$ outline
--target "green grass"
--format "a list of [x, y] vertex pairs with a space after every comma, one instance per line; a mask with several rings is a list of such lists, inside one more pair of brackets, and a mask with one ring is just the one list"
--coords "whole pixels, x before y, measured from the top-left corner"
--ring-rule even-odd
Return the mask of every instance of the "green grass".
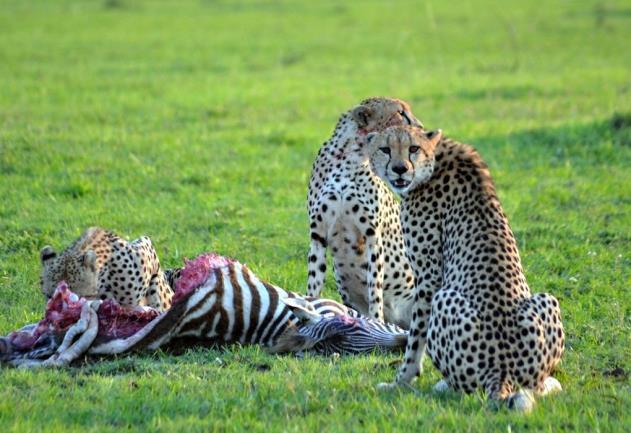
[[[45, 244], [64, 247], [90, 225], [105, 226], [131, 238], [146, 234], [152, 237], [165, 266], [176, 265], [202, 251], [214, 250], [240, 259], [269, 281], [293, 290], [305, 290], [308, 235], [305, 199], [310, 166], [320, 144], [328, 138], [339, 114], [369, 95], [392, 95], [408, 100], [427, 127], [441, 127], [450, 136], [476, 145], [489, 164], [520, 247], [529, 282], [534, 291], [549, 291], [560, 299], [567, 336], [567, 351], [557, 374], [566, 392], [540, 402], [530, 417], [490, 409], [482, 396], [432, 395], [429, 389], [440, 377], [430, 363], [416, 386], [422, 395], [407, 391], [379, 395], [374, 385], [393, 378], [395, 355], [340, 359], [275, 357], [254, 348], [191, 351], [178, 357], [160, 353], [119, 358], [61, 371], [0, 370], [0, 424], [5, 432], [180, 431], [264, 432], [515, 431], [626, 431], [631, 424], [631, 270], [631, 9], [626, 1], [512, 2], [473, 0], [464, 2], [212, 1], [5, 1], [0, 2], [0, 334], [40, 318], [43, 302], [38, 289], [38, 250]], [[332, 279], [328, 279], [326, 295], [336, 296]]]

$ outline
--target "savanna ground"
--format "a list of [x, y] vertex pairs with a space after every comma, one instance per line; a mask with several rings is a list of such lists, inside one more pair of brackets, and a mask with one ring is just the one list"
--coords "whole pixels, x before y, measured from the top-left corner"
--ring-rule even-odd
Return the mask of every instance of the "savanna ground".
[[[490, 409], [482, 395], [433, 395], [429, 390], [440, 377], [428, 361], [414, 392], [377, 393], [375, 384], [393, 379], [396, 355], [340, 359], [275, 357], [256, 348], [196, 349], [177, 357], [163, 353], [124, 357], [60, 371], [28, 371], [0, 368], [0, 424], [4, 432], [179, 431], [272, 432], [345, 431], [629, 431], [631, 399], [631, 254], [631, 6], [626, 1], [513, 2], [473, 0], [465, 2], [211, 1], [13, 1], [0, 2], [0, 335], [39, 318], [44, 304], [38, 289], [38, 250], [45, 244], [64, 247], [90, 225], [109, 227], [128, 237], [150, 234], [165, 266], [177, 265], [203, 251], [212, 250], [236, 257], [270, 281], [292, 290], [305, 290], [308, 234], [305, 200], [308, 174], [319, 145], [329, 136], [339, 114], [369, 95], [392, 95], [408, 100], [425, 125], [476, 145], [489, 164], [520, 247], [532, 290], [551, 292], [560, 299], [567, 336], [567, 351], [557, 374], [566, 392], [542, 401], [529, 417]], [[337, 297], [331, 277], [325, 294]]]

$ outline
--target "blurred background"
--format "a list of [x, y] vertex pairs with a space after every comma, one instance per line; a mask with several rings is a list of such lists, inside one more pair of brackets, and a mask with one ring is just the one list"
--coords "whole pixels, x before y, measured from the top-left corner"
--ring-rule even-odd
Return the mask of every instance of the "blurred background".
[[383, 95], [405, 99], [428, 128], [441, 128], [450, 136], [476, 145], [490, 165], [536, 287], [562, 289], [574, 271], [585, 266], [573, 254], [583, 257], [597, 246], [609, 248], [608, 265], [629, 248], [631, 67], [631, 7], [627, 1], [506, 1], [473, 0], [454, 3], [437, 1], [140, 1], [136, 0], [52, 1], [2, 0], [0, 14], [0, 291], [15, 300], [14, 307], [0, 306], [0, 324], [36, 304], [30, 296], [37, 291], [38, 251], [46, 243], [62, 249], [90, 225], [105, 226], [129, 237], [150, 234], [165, 264], [178, 265], [182, 259], [210, 249], [237, 257], [274, 282], [303, 291], [307, 242], [306, 187], [311, 165], [319, 146], [330, 136], [339, 115], [368, 96]]

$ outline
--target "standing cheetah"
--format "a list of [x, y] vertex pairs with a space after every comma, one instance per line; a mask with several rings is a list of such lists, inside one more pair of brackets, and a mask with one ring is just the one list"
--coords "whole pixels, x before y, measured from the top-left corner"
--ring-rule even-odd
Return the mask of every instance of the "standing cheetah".
[[311, 239], [308, 260], [308, 295], [316, 297], [320, 295], [324, 282], [326, 270], [326, 248], [330, 248], [333, 256], [334, 270], [337, 287], [345, 304], [370, 317], [408, 328], [410, 320], [414, 279], [411, 269], [406, 259], [399, 221], [399, 205], [392, 194], [384, 184], [370, 169], [364, 138], [368, 132], [399, 124], [420, 125], [405, 102], [388, 98], [370, 98], [341, 116], [337, 124], [333, 135], [321, 148], [313, 165], [308, 192], [308, 207]]
[[84, 232], [81, 237], [59, 255], [48, 245], [41, 250], [42, 273], [41, 278], [42, 292], [47, 298], [51, 297], [58, 284], [64, 280], [75, 293], [88, 298], [113, 299], [126, 306], [147, 305], [164, 311], [171, 306], [172, 291], [161, 269], [157, 255], [149, 238], [145, 237], [129, 242], [109, 231], [93, 227]]
[[558, 300], [548, 294], [532, 295], [524, 277], [515, 239], [499, 201], [486, 164], [472, 147], [442, 138], [442, 131], [426, 132], [418, 128], [394, 127], [368, 137], [373, 168], [402, 198], [401, 219], [408, 257], [416, 275], [415, 302], [405, 359], [396, 378], [396, 384], [409, 383], [421, 370], [422, 358], [426, 348], [434, 364], [445, 377], [435, 388], [441, 391], [449, 387], [466, 392], [482, 387], [491, 399], [507, 402], [509, 406], [526, 411], [532, 407], [533, 401], [530, 389], [539, 394], [561, 389], [560, 384], [550, 376], [564, 352], [564, 335]]

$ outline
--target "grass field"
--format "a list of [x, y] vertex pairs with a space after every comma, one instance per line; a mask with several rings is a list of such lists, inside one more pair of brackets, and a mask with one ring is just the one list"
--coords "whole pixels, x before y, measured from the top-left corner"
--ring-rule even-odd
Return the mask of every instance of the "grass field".
[[[165, 266], [176, 265], [202, 251], [213, 250], [236, 257], [271, 282], [298, 291], [305, 290], [308, 231], [305, 201], [310, 166], [320, 144], [329, 137], [339, 114], [369, 95], [392, 95], [408, 100], [425, 125], [476, 145], [488, 163], [517, 238], [532, 290], [551, 292], [560, 299], [567, 336], [567, 351], [557, 374], [566, 392], [541, 402], [529, 417], [490, 409], [482, 396], [435, 396], [429, 391], [440, 376], [428, 362], [415, 392], [377, 393], [375, 384], [394, 378], [396, 355], [340, 359], [275, 357], [256, 348], [198, 349], [177, 357], [162, 353], [125, 357], [61, 371], [23, 371], [0, 368], [0, 429], [5, 432], [180, 431], [215, 432], [565, 431], [598, 432], [630, 431], [631, 425], [631, 100], [631, 6], [627, 1], [513, 2], [474, 0], [462, 2], [214, 1], [53, 1], [1, 0], [0, 5], [0, 307], [0, 335], [41, 317], [38, 251], [45, 244], [64, 247], [90, 225], [106, 226], [128, 237], [151, 236]], [[337, 297], [330, 277], [326, 295]]]

